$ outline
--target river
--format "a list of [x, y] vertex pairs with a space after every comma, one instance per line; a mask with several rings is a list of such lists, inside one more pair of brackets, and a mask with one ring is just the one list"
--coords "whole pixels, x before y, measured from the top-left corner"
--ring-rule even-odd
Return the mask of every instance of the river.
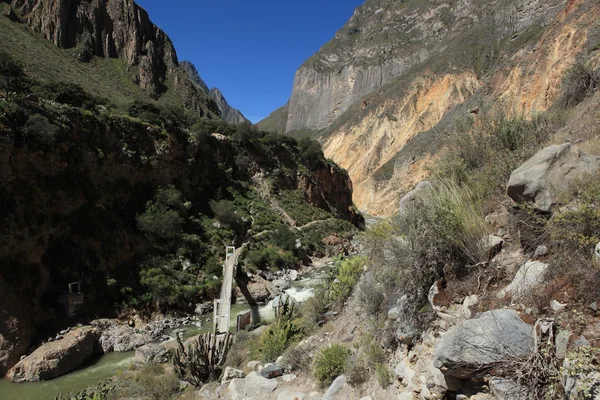
[[[66, 393], [80, 391], [89, 387], [93, 387], [104, 380], [114, 376], [118, 373], [127, 369], [134, 361], [134, 351], [124, 353], [111, 353], [94, 358], [77, 370], [68, 374], [49, 381], [17, 384], [5, 379], [0, 379], [0, 400], [52, 400], [59, 391]], [[323, 278], [327, 270], [326, 268], [311, 269], [298, 280], [290, 283], [293, 285], [285, 292], [300, 303], [305, 301], [313, 296], [313, 289]], [[212, 331], [212, 314], [206, 316], [202, 321], [201, 326], [191, 325], [178, 328], [183, 330], [183, 337], [188, 337]], [[270, 321], [275, 317], [271, 302], [265, 305], [257, 306], [256, 310], [262, 321]], [[251, 308], [247, 305], [233, 304], [231, 310], [231, 332], [235, 331], [237, 315], [246, 312]], [[167, 332], [167, 334], [174, 336], [176, 332]]]

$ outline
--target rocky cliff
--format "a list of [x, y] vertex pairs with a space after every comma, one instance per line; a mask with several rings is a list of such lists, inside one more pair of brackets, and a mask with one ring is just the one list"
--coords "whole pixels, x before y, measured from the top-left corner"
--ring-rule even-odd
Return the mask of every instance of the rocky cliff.
[[549, 107], [556, 100], [563, 74], [584, 54], [593, 55], [598, 28], [593, 19], [600, 11], [594, 2], [577, 0], [487, 1], [436, 2], [368, 0], [321, 50], [304, 63], [296, 73], [293, 92], [286, 110], [275, 113], [259, 125], [276, 130], [283, 114], [286, 132], [295, 136], [310, 130], [322, 143], [326, 154], [348, 170], [355, 187], [355, 204], [369, 213], [383, 215], [397, 212], [399, 194], [407, 191], [427, 174], [427, 169], [435, 160], [457, 116], [483, 105], [500, 110], [510, 115], [528, 117]]
[[188, 75], [191, 81], [197, 85], [215, 101], [220, 113], [220, 117], [229, 123], [236, 124], [249, 122], [240, 111], [230, 106], [226, 99], [218, 88], [209, 89], [205, 82], [201, 78], [195, 66], [190, 61], [182, 61], [180, 65]]
[[[179, 64], [176, 51], [169, 37], [150, 20], [148, 13], [132, 0], [118, 1], [95, 0], [91, 1], [72, 0], [62, 0], [49, 2], [36, 0], [13, 0], [10, 4], [18, 18], [59, 48], [67, 50], [82, 63], [92, 63], [94, 58], [119, 59], [124, 61], [125, 74], [152, 99], [168, 98], [167, 102], [173, 102], [197, 113], [201, 116], [216, 117], [220, 115], [220, 110], [207, 91], [198, 89], [189, 79], [186, 72]], [[38, 70], [37, 75], [45, 79], [57, 79], [50, 72], [46, 74], [33, 64], [40, 55], [22, 54], [24, 64], [34, 70]], [[131, 91], [127, 91], [128, 84], [117, 86], [114, 90], [125, 96], [131, 96]], [[67, 75], [59, 78], [66, 81], [72, 78]], [[113, 96], [102, 91], [99, 95], [109, 97]], [[97, 75], [88, 80], [98, 80]], [[83, 86], [86, 82], [76, 82]]]

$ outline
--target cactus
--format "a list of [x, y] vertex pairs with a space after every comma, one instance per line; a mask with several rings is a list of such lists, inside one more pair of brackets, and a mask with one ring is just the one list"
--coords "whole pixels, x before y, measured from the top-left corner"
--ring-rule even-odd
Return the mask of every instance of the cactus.
[[200, 336], [190, 344], [186, 348], [180, 338], [177, 338], [178, 343], [178, 347], [172, 359], [174, 369], [179, 378], [188, 382], [198, 387], [210, 381], [218, 378], [226, 358], [227, 353], [233, 341], [233, 335], [228, 333], [223, 335], [216, 335], [208, 333]]

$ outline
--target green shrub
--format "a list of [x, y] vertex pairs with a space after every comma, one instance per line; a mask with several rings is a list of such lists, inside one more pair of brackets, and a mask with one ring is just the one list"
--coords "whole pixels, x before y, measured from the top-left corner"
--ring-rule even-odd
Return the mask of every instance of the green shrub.
[[25, 73], [21, 63], [13, 59], [11, 55], [4, 51], [0, 51], [0, 90], [6, 94], [9, 92], [21, 90], [24, 85]]
[[[154, 302], [160, 307], [185, 307], [191, 303], [195, 304], [199, 298], [202, 289], [197, 285], [197, 278], [193, 275], [184, 271], [178, 271], [168, 265], [161, 265], [143, 269], [140, 273], [140, 282], [149, 292]], [[155, 262], [160, 265], [160, 259]]]
[[560, 96], [558, 100], [558, 104], [565, 108], [573, 107], [580, 103], [592, 92], [597, 88], [600, 82], [600, 69], [593, 69], [591, 66], [577, 63], [567, 71], [563, 79], [562, 83]]
[[296, 250], [296, 235], [290, 230], [288, 226], [282, 224], [281, 226], [280, 224], [272, 235], [272, 242], [277, 246], [282, 249], [286, 251], [292, 252]]
[[237, 208], [233, 202], [229, 200], [222, 200], [218, 201], [212, 201], [210, 204], [211, 209], [216, 219], [225, 227], [230, 229], [235, 232], [241, 232], [244, 225], [243, 219], [239, 214], [238, 216]]
[[338, 344], [334, 344], [330, 347], [325, 348], [316, 356], [314, 368], [314, 376], [319, 383], [324, 387], [329, 385], [339, 376], [344, 374], [348, 366], [348, 360], [352, 352], [346, 347]]
[[48, 145], [54, 142], [60, 131], [59, 127], [51, 123], [45, 116], [38, 114], [32, 114], [27, 120], [23, 129], [24, 133], [27, 137], [44, 144]]
[[88, 93], [81, 87], [75, 84], [63, 82], [52, 82], [41, 84], [33, 88], [34, 92], [38, 94], [40, 97], [60, 103], [69, 105], [75, 107], [82, 108], [90, 110], [94, 109], [96, 105], [104, 104], [108, 101], [99, 99]]
[[377, 378], [378, 382], [382, 388], [387, 388], [392, 382], [393, 376], [386, 365], [382, 364], [378, 364], [376, 367], [375, 371]]
[[178, 242], [182, 235], [185, 222], [186, 209], [181, 192], [179, 192], [173, 185], [167, 187], [158, 189], [153, 200], [148, 202], [147, 201], [145, 213], [137, 217], [138, 226], [156, 247], [172, 247]]
[[454, 182], [460, 185], [466, 184], [474, 191], [488, 197], [494, 194], [504, 196], [505, 184], [513, 170], [526, 160], [535, 154], [556, 130], [565, 124], [564, 112], [554, 110], [535, 116], [530, 120], [519, 118], [510, 118], [503, 114], [493, 115], [482, 115], [476, 124], [461, 123], [456, 126], [455, 131], [448, 140], [448, 150], [442, 157], [433, 170], [433, 176], [440, 180]]
[[281, 306], [281, 310], [287, 310], [280, 313], [274, 322], [270, 325], [268, 330], [261, 335], [259, 342], [260, 353], [262, 361], [267, 362], [274, 362], [278, 357], [283, 355], [285, 351], [291, 344], [300, 340], [302, 336], [302, 332], [300, 328], [296, 323], [294, 319], [294, 311], [293, 306], [290, 308]]
[[410, 248], [421, 253], [426, 253], [435, 250], [440, 256], [473, 264], [488, 260], [484, 240], [487, 236], [482, 199], [475, 193], [465, 186], [461, 186], [451, 181], [439, 181], [435, 185], [430, 194], [424, 198], [417, 200], [411, 210], [398, 218], [398, 224], [409, 244]]
[[270, 270], [274, 271], [294, 268], [297, 265], [298, 261], [292, 252], [288, 251], [284, 251], [271, 245], [264, 247], [252, 250], [248, 253], [245, 259], [247, 267], [252, 270]]
[[577, 180], [569, 186], [571, 190], [561, 196], [564, 203], [570, 203], [556, 212], [549, 221], [548, 228], [555, 243], [564, 248], [573, 251], [577, 251], [583, 249], [586, 254], [590, 254], [600, 239], [600, 174], [594, 173]]
[[366, 258], [362, 257], [354, 257], [339, 261], [336, 266], [336, 278], [332, 283], [330, 287], [333, 301], [342, 302], [349, 297], [366, 265]]
[[116, 386], [114, 391], [110, 395], [110, 399], [129, 398], [137, 398], [155, 400], [169, 400], [177, 398], [180, 392], [180, 382], [176, 375], [171, 372], [167, 372], [163, 366], [154, 362], [150, 362], [143, 367], [133, 378], [122, 378], [115, 382]]
[[320, 208], [315, 207], [306, 202], [305, 195], [302, 191], [284, 190], [276, 197], [281, 206], [296, 223], [298, 226], [302, 226], [317, 220], [324, 220], [332, 217], [331, 213]]

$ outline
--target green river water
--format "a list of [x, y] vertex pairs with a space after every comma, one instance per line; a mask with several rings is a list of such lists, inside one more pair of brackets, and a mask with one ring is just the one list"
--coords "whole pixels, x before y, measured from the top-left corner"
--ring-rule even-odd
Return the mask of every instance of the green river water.
[[[0, 400], [53, 400], [59, 391], [66, 393], [80, 391], [89, 387], [93, 387], [104, 380], [114, 376], [121, 371], [127, 370], [134, 361], [135, 351], [123, 353], [111, 353], [94, 358], [77, 370], [49, 381], [17, 384], [5, 379], [0, 379]], [[301, 279], [292, 283], [292, 287], [284, 292], [299, 302], [305, 301], [313, 295], [313, 287], [322, 279], [325, 269], [319, 269], [312, 271]], [[212, 313], [202, 319], [201, 326], [191, 325], [178, 328], [184, 330], [183, 337], [188, 337], [212, 331]], [[275, 318], [271, 303], [254, 308], [254, 312], [259, 315], [262, 321], [269, 321]], [[231, 332], [235, 331], [237, 315], [245, 312], [250, 309], [248, 305], [233, 304], [231, 310]], [[173, 337], [175, 332], [165, 332]]]

